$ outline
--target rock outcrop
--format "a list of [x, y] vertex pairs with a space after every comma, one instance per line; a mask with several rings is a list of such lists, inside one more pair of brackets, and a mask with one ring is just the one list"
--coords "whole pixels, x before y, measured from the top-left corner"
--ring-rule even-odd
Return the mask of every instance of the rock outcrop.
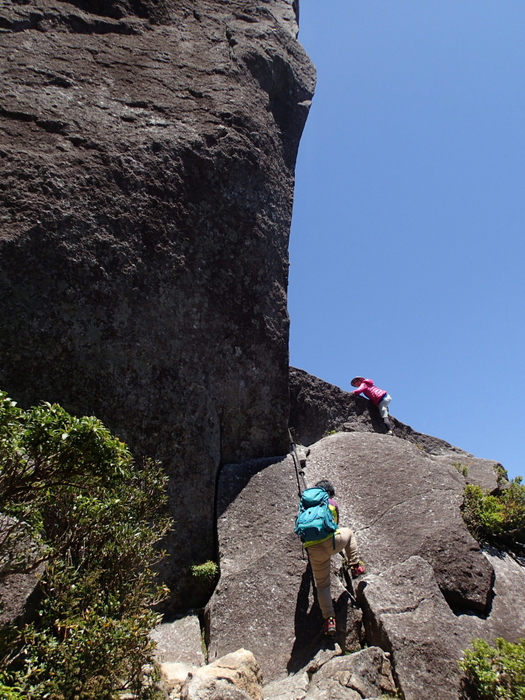
[[[257, 460], [241, 465], [227, 465], [221, 472], [218, 495], [218, 535], [221, 579], [206, 609], [206, 624], [209, 660], [213, 660], [242, 646], [251, 650], [259, 661], [266, 682], [297, 672], [312, 660], [319, 651], [326, 648], [326, 640], [321, 636], [322, 618], [316, 600], [310, 568], [299, 541], [293, 532], [298, 500], [298, 487], [292, 459], [288, 457], [275, 461]], [[344, 650], [354, 651], [360, 648], [361, 613], [352, 607], [348, 594], [341, 585], [333, 587], [333, 594], [336, 599], [336, 613], [342, 634], [336, 640]]]
[[288, 378], [287, 252], [296, 152], [313, 91], [314, 70], [296, 39], [296, 0], [252, 0], [26, 0], [1, 4], [0, 17], [2, 76], [0, 104], [0, 199], [2, 206], [0, 240], [0, 387], [25, 407], [43, 400], [60, 403], [73, 414], [95, 414], [136, 452], [162, 460], [171, 476], [170, 495], [176, 526], [170, 540], [166, 576], [174, 591], [173, 602], [191, 603], [192, 584], [184, 574], [188, 565], [214, 557], [213, 514], [215, 483], [219, 464], [287, 452]]
[[[335, 486], [343, 523], [354, 528], [368, 572], [357, 585], [358, 610], [354, 608], [339, 581], [336, 557], [332, 560], [332, 593], [338, 607], [338, 644], [320, 637], [321, 619], [308, 566], [292, 533], [298, 498], [298, 486], [293, 459], [259, 460], [241, 465], [227, 465], [220, 474], [218, 504], [218, 531], [221, 577], [206, 612], [210, 659], [228, 652], [241, 644], [249, 647], [260, 661], [266, 683], [271, 682], [267, 696], [293, 700], [316, 696], [363, 698], [354, 687], [335, 694], [333, 678], [317, 692], [304, 676], [319, 654], [340, 657], [343, 649], [353, 652], [365, 641], [390, 653], [395, 681], [406, 699], [457, 700], [461, 695], [461, 676], [457, 662], [474, 637], [482, 637], [493, 643], [496, 635], [515, 641], [525, 634], [522, 617], [514, 613], [525, 604], [525, 569], [507, 555], [481, 550], [464, 525], [460, 510], [463, 490], [468, 479], [487, 484], [497, 483], [498, 464], [463, 454], [475, 467], [468, 473], [454, 462], [461, 450], [442, 447], [434, 455], [407, 439], [367, 431], [335, 433], [310, 446], [304, 469], [307, 485], [328, 477]], [[350, 638], [340, 634], [346, 629], [351, 631]], [[328, 669], [326, 656], [321, 665]]]

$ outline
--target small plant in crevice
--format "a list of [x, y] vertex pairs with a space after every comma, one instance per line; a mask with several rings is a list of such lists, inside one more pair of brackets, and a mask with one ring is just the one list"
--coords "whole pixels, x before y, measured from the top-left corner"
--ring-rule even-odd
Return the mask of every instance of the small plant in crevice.
[[497, 495], [482, 490], [479, 486], [470, 484], [465, 487], [463, 503], [461, 507], [463, 518], [470, 532], [477, 541], [481, 543], [495, 546], [515, 553], [521, 556], [525, 555], [525, 487], [520, 476], [510, 482], [507, 488]]
[[477, 700], [525, 700], [525, 639], [520, 639], [516, 645], [501, 638], [496, 638], [495, 647], [490, 646], [485, 640], [475, 638], [472, 642], [472, 649], [466, 650], [463, 658], [459, 663], [460, 668], [465, 672], [468, 696]]
[[200, 583], [214, 583], [218, 575], [218, 566], [216, 562], [209, 560], [203, 564], [190, 566], [190, 573], [195, 580]]
[[198, 592], [203, 600], [209, 598], [213, 592], [219, 576], [219, 568], [216, 562], [209, 560], [201, 564], [195, 564], [189, 567], [189, 571], [194, 587], [198, 589]]
[[508, 473], [506, 469], [499, 463], [494, 466], [494, 471], [496, 475], [498, 485], [501, 489], [501, 487], [509, 482]]
[[467, 477], [469, 472], [469, 468], [468, 465], [465, 465], [460, 462], [453, 462], [453, 465], [460, 474], [465, 478]]

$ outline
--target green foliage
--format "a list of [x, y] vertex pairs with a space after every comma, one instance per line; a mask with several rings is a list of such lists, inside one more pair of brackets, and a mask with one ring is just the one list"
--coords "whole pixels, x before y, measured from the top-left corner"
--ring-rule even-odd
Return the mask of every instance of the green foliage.
[[208, 561], [204, 563], [199, 565], [192, 565], [190, 568], [190, 573], [197, 581], [202, 582], [213, 582], [216, 580], [218, 573], [218, 565], [212, 561]]
[[453, 465], [456, 469], [462, 476], [466, 478], [468, 475], [469, 469], [468, 465], [465, 465], [460, 462], [454, 462]]
[[3, 700], [26, 700], [26, 696], [22, 694], [22, 690], [19, 688], [6, 685], [5, 686], [0, 676], [0, 697]]
[[494, 467], [494, 471], [496, 475], [497, 479], [498, 486], [502, 486], [509, 481], [508, 474], [502, 465], [498, 463]]
[[137, 466], [125, 444], [110, 433], [95, 417], [72, 417], [58, 405], [43, 404], [24, 413], [2, 392], [0, 397], [0, 580], [12, 572], [32, 570], [45, 560], [47, 566], [40, 582], [43, 596], [37, 621], [17, 629], [0, 630], [0, 664], [9, 674], [0, 679], [10, 690], [13, 700], [24, 697], [33, 700], [111, 700], [119, 690], [131, 690], [139, 699], [155, 698], [154, 675], [145, 679], [142, 668], [151, 662], [152, 644], [147, 635], [159, 617], [150, 608], [167, 594], [156, 582], [152, 567], [164, 555], [154, 547], [171, 525], [163, 510], [166, 500], [166, 478], [159, 466], [149, 460]]
[[495, 648], [490, 646], [486, 641], [479, 639], [472, 640], [472, 649], [465, 652], [464, 658], [460, 663], [460, 668], [466, 672], [467, 680], [476, 697], [482, 700], [525, 700], [525, 640], [521, 639], [516, 645], [498, 637]]
[[522, 555], [525, 550], [525, 487], [520, 476], [509, 483], [508, 488], [504, 489], [500, 495], [492, 495], [482, 490], [479, 486], [467, 485], [464, 492], [464, 501], [462, 507], [463, 518], [471, 534], [480, 542], [494, 545], [501, 548], [505, 548]]
[[208, 561], [202, 564], [190, 566], [189, 571], [195, 594], [202, 600], [207, 600], [212, 594], [219, 574], [218, 565], [212, 561]]

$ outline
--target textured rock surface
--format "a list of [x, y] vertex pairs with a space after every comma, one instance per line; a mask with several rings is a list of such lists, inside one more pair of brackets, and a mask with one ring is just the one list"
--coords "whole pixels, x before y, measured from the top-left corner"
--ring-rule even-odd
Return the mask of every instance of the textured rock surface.
[[[206, 609], [209, 661], [242, 646], [251, 649], [261, 665], [265, 682], [281, 678], [308, 665], [320, 650], [335, 649], [334, 642], [321, 636], [322, 617], [314, 596], [312, 577], [299, 540], [293, 533], [298, 499], [298, 489], [292, 458], [288, 457], [272, 463], [268, 460], [257, 460], [241, 465], [228, 465], [221, 471], [218, 494], [218, 536], [221, 576], [218, 586]], [[331, 593], [336, 600], [336, 613], [341, 634], [336, 641], [352, 650], [359, 648], [360, 613], [351, 607], [349, 597], [338, 581], [334, 562]], [[348, 632], [342, 633], [346, 624]]]
[[187, 681], [183, 687], [181, 693], [182, 700], [219, 700], [222, 696], [228, 700], [241, 700], [246, 697], [255, 700], [262, 700], [262, 674], [259, 664], [251, 652], [244, 649], [237, 650], [197, 670]]
[[[0, 578], [0, 626], [18, 622], [23, 619], [30, 619], [35, 612], [36, 604], [39, 600], [38, 587], [38, 579], [36, 572], [25, 574], [13, 574]], [[42, 573], [44, 567], [42, 566], [38, 573]]]
[[432, 565], [441, 590], [453, 606], [484, 611], [489, 603], [492, 588], [493, 570], [464, 525], [459, 508], [462, 498], [464, 480], [454, 467], [442, 463], [407, 441], [395, 437], [370, 433], [341, 433], [325, 438], [312, 446], [305, 470], [308, 486], [327, 475], [334, 484], [343, 519], [356, 530], [361, 554], [372, 573], [379, 573], [417, 553]]
[[168, 545], [172, 555], [166, 569], [170, 584], [191, 603], [191, 587], [180, 574], [189, 562], [200, 563], [213, 555], [212, 517], [216, 474], [220, 463], [287, 452], [288, 379], [287, 250], [296, 151], [313, 89], [313, 69], [296, 39], [295, 3], [290, 0], [74, 0], [29, 0], [1, 5], [0, 174], [1, 227], [0, 238], [0, 386], [25, 407], [43, 400], [57, 401], [74, 414], [96, 414], [136, 451], [162, 459], [171, 475], [170, 497], [177, 527]]
[[[497, 635], [513, 640], [525, 636], [523, 617], [515, 613], [525, 605], [525, 569], [509, 557], [497, 552], [482, 552], [465, 528], [459, 509], [466, 480], [452, 461], [450, 453], [431, 455], [405, 439], [368, 432], [334, 434], [310, 446], [304, 470], [308, 486], [325, 476], [334, 483], [343, 524], [355, 528], [368, 572], [359, 582], [358, 599], [364, 612], [353, 610], [337, 578], [337, 557], [333, 558], [332, 593], [338, 604], [338, 630], [344, 629], [346, 616], [353, 651], [364, 641], [391, 653], [396, 680], [407, 698], [450, 700], [459, 698], [461, 680], [456, 662], [473, 637], [480, 636], [492, 642]], [[252, 650], [264, 669], [265, 697], [283, 700], [301, 700], [304, 696], [354, 698], [375, 697], [331, 680], [315, 689], [312, 683], [305, 690], [305, 675], [314, 677], [342, 654], [346, 638], [338, 636], [339, 646], [319, 636], [322, 622], [313, 594], [311, 577], [293, 532], [298, 486], [291, 456], [278, 460], [257, 460], [241, 465], [227, 465], [220, 474], [218, 500], [218, 533], [221, 579], [206, 611], [210, 656], [216, 657], [242, 645]], [[475, 479], [491, 483], [494, 462], [472, 458], [478, 472]]]
[[306, 697], [310, 699], [325, 698], [331, 698], [335, 700], [339, 698], [351, 698], [349, 691], [353, 692], [358, 699], [394, 695], [396, 690], [392, 674], [391, 664], [384, 651], [378, 647], [369, 647], [353, 654], [335, 658], [324, 665], [312, 678], [311, 686]]
[[202, 649], [201, 629], [198, 617], [194, 615], [188, 615], [172, 622], [159, 624], [149, 635], [156, 643], [155, 658], [160, 662], [182, 662], [189, 665], [200, 666], [206, 663]]
[[359, 597], [363, 604], [368, 634], [370, 641], [391, 653], [397, 681], [406, 700], [457, 700], [460, 692], [460, 675], [457, 662], [467, 641], [462, 634], [456, 618], [446, 603], [437, 585], [431, 566], [419, 557], [411, 557], [404, 562], [392, 567], [378, 576], [361, 582], [358, 589]]
[[520, 639], [525, 639], [525, 616], [522, 612], [525, 608], [525, 567], [521, 566], [511, 557], [507, 554], [491, 549], [484, 553], [495, 570], [494, 596], [490, 614], [486, 619], [470, 615], [463, 615], [458, 619], [468, 638], [481, 637], [493, 644], [496, 637], [502, 637], [515, 643]]

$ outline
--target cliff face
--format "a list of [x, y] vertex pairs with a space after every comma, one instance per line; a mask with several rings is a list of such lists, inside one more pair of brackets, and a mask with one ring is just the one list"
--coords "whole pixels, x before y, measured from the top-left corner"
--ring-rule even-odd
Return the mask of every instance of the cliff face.
[[3, 5], [0, 13], [2, 77], [0, 108], [1, 227], [0, 240], [0, 386], [25, 407], [43, 400], [60, 403], [73, 414], [96, 414], [136, 452], [162, 459], [171, 476], [171, 507], [177, 522], [170, 544], [171, 558], [166, 575], [176, 590], [191, 602], [184, 590], [185, 566], [213, 556], [213, 516], [215, 483], [219, 464], [287, 452], [288, 381], [287, 250], [297, 146], [313, 92], [314, 70], [296, 40], [296, 4], [286, 0], [110, 0], [21, 0]]

